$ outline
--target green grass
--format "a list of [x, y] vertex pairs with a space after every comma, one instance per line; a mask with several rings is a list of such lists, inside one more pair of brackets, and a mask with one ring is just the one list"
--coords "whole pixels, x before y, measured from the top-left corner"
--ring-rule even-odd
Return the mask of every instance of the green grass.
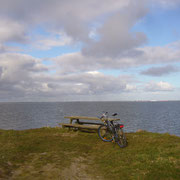
[[[151, 179], [156, 180], [163, 179], [180, 179], [180, 137], [173, 136], [168, 134], [162, 134], [146, 132], [132, 133], [128, 133], [126, 134], [128, 141], [128, 147], [124, 148], [119, 148], [118, 144], [102, 142], [98, 137], [97, 133], [87, 133], [70, 131], [58, 128], [39, 128], [41, 129], [36, 129], [20, 131], [8, 130], [0, 130], [0, 179], [47, 179], [61, 179], [61, 174], [65, 168], [69, 168], [74, 160], [83, 157], [84, 159], [83, 163], [87, 165], [86, 171], [95, 179], [98, 175], [103, 179]], [[69, 172], [71, 175], [71, 168]]]

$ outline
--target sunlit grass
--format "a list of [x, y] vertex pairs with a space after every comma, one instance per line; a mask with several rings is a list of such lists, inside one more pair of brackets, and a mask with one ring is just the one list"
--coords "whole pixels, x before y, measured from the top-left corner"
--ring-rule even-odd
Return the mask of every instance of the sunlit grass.
[[180, 179], [180, 138], [166, 134], [151, 133], [147, 132], [131, 133], [126, 134], [128, 139], [128, 147], [124, 148], [119, 148], [119, 146], [114, 143], [108, 143], [101, 141], [98, 137], [97, 133], [87, 133], [70, 131], [58, 128], [42, 128], [40, 129], [36, 129], [20, 131], [8, 130], [0, 130], [0, 178], [29, 179], [57, 179], [62, 176], [60, 175], [64, 168], [68, 168], [74, 158], [83, 157], [87, 160], [85, 161], [89, 166], [87, 172], [92, 174], [95, 178], [98, 174], [105, 179]]

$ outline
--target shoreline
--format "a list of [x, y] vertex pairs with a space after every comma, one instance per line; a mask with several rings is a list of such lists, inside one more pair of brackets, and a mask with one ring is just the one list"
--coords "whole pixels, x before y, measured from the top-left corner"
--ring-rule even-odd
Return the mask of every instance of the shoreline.
[[[36, 128], [22, 129], [1, 129], [0, 127], [0, 131], [23, 131], [34, 130], [47, 128], [64, 129], [62, 127], [58, 126], [53, 126], [55, 127], [49, 126], [43, 126], [45, 127]], [[168, 132], [162, 132], [164, 133], [158, 132], [154, 132], [146, 130], [140, 129], [139, 129], [135, 131], [126, 131], [124, 132], [128, 134], [129, 133], [134, 133], [145, 132], [158, 134], [162, 134], [163, 136], [163, 134], [177, 137], [180, 137], [180, 135], [172, 134]]]

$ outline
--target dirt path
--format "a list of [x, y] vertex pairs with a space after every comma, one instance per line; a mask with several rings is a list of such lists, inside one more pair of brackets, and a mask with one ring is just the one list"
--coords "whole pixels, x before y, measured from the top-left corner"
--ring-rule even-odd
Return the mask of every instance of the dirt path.
[[45, 165], [38, 166], [37, 162], [39, 162], [40, 156], [41, 155], [36, 155], [34, 154], [31, 162], [25, 163], [13, 172], [13, 174], [11, 178], [10, 179], [14, 180], [18, 179], [18, 180], [22, 179], [31, 180], [31, 179], [36, 180], [42, 180], [40, 179], [47, 180], [51, 179], [56, 180], [100, 180], [104, 179], [100, 176], [94, 175], [93, 169], [91, 165], [93, 161], [91, 157], [86, 158], [86, 155], [75, 158], [72, 159], [71, 162], [70, 166], [66, 167], [63, 169], [58, 167], [57, 164], [53, 163], [43, 164]]
[[89, 168], [87, 163], [87, 159], [84, 158], [84, 157], [81, 157], [73, 159], [72, 163], [71, 163], [70, 167], [65, 168], [62, 172], [61, 175], [61, 177], [65, 180], [94, 180], [94, 177], [88, 173]]

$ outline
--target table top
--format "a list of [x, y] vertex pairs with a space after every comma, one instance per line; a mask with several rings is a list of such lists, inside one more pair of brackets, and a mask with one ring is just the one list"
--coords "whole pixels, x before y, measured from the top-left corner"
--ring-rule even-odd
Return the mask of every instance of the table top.
[[[73, 119], [71, 120], [75, 119], [79, 119], [90, 120], [98, 120], [103, 121], [106, 119], [101, 119], [97, 117], [93, 117], [79, 116], [66, 116], [63, 118]], [[117, 121], [121, 119], [118, 118], [108, 118], [109, 121]]]

